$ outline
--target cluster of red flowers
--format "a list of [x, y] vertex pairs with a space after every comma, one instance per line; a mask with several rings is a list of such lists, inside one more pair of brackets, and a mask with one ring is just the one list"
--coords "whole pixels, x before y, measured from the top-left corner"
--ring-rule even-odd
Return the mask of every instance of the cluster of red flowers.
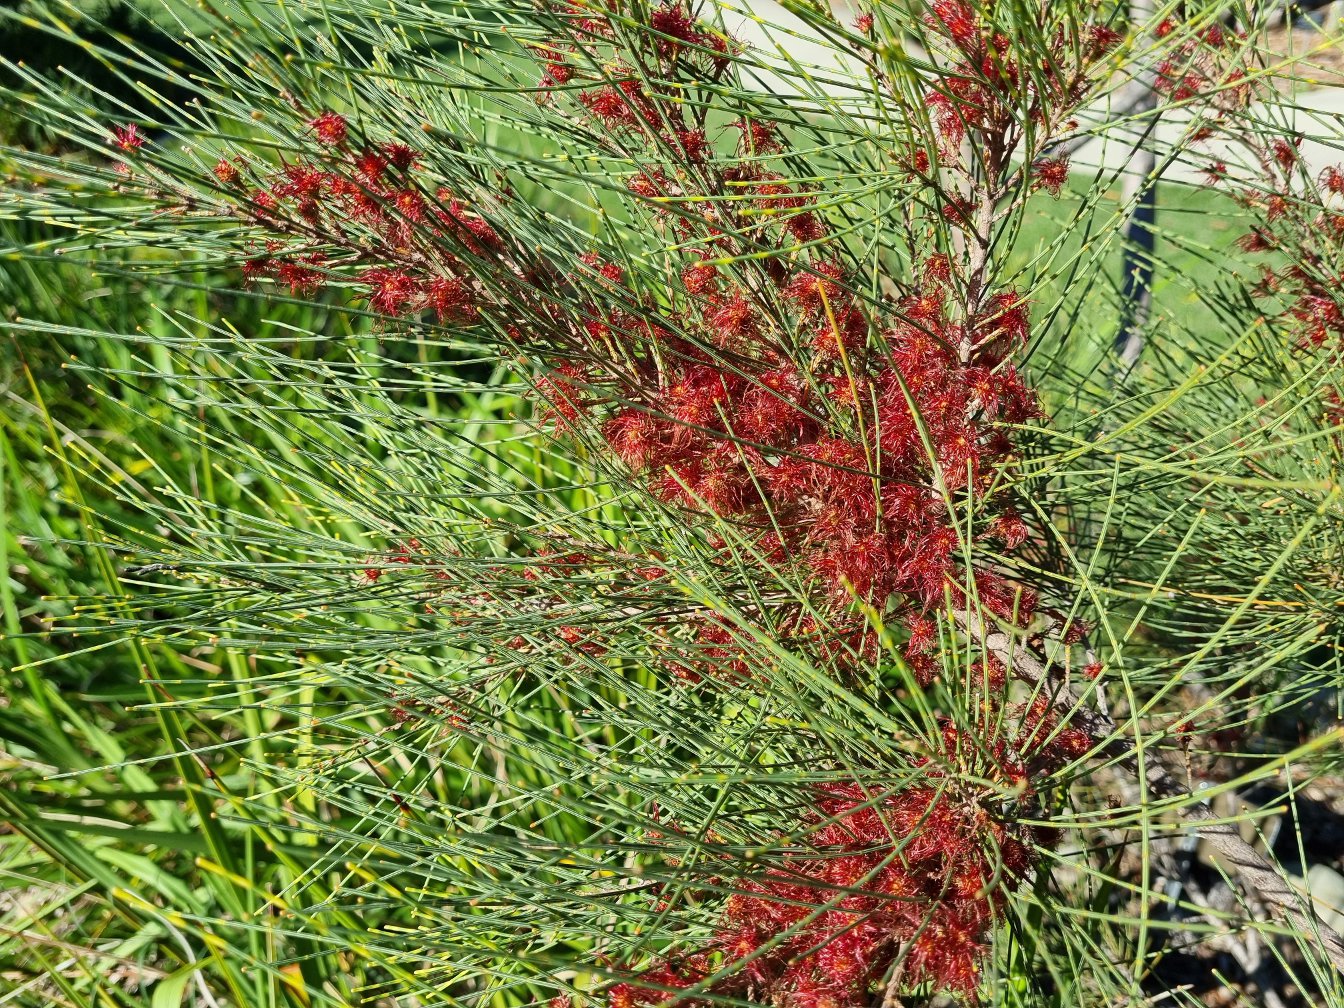
[[[1297, 142], [1281, 137], [1270, 140], [1258, 152], [1265, 182], [1264, 189], [1238, 189], [1232, 193], [1241, 205], [1261, 218], [1237, 242], [1244, 252], [1286, 254], [1287, 264], [1275, 270], [1265, 266], [1256, 293], [1283, 306], [1274, 314], [1293, 334], [1298, 347], [1304, 350], [1323, 350], [1344, 357], [1344, 311], [1339, 294], [1339, 264], [1344, 242], [1344, 212], [1336, 203], [1344, 193], [1344, 165], [1329, 166], [1320, 173], [1314, 193], [1294, 192], [1299, 174]], [[1222, 181], [1228, 177], [1225, 170], [1217, 173]]]
[[[639, 383], [621, 389], [623, 403], [600, 428], [611, 451], [635, 471], [647, 474], [651, 492], [666, 501], [733, 519], [751, 538], [760, 561], [814, 571], [838, 602], [855, 595], [878, 604], [899, 593], [920, 607], [938, 605], [963, 578], [956, 559], [962, 547], [947, 505], [962, 494], [984, 499], [996, 468], [1013, 450], [1001, 423], [1022, 423], [1037, 411], [1035, 399], [1007, 358], [1027, 337], [1027, 305], [1010, 291], [993, 297], [978, 315], [958, 322], [950, 311], [948, 262], [942, 256], [925, 263], [923, 287], [896, 305], [873, 308], [852, 293], [843, 270], [831, 259], [799, 265], [766, 300], [727, 280], [699, 283], [695, 294], [682, 287], [689, 337], [663, 336], [677, 348]], [[603, 376], [588, 369], [568, 369], [564, 408], [606, 410]], [[983, 527], [1007, 549], [1026, 539], [1026, 526], [1011, 510], [1005, 509]], [[1009, 616], [1013, 602], [1005, 597], [999, 615]]]
[[1159, 93], [1176, 102], [1186, 101], [1216, 91], [1224, 92], [1219, 99], [1220, 103], [1240, 99], [1238, 82], [1245, 77], [1244, 71], [1238, 68], [1229, 71], [1225, 64], [1227, 55], [1234, 50], [1235, 43], [1245, 38], [1244, 34], [1233, 33], [1216, 24], [1207, 26], [1197, 31], [1182, 33], [1183, 25], [1174, 18], [1166, 18], [1155, 29], [1156, 38], [1171, 43], [1167, 56], [1157, 66], [1154, 86]]
[[[974, 5], [963, 0], [933, 0], [924, 22], [935, 37], [942, 40], [952, 61], [948, 71], [939, 75], [939, 85], [926, 95], [940, 135], [939, 154], [946, 165], [958, 164], [963, 139], [972, 131], [983, 145], [981, 154], [991, 175], [999, 171], [1011, 156], [1024, 109], [1032, 121], [1048, 129], [1056, 126], [1059, 112], [1077, 107], [1086, 91], [1091, 70], [1123, 41], [1121, 33], [1104, 24], [1062, 25], [1054, 31], [1052, 57], [1035, 66], [1023, 66], [1014, 57], [1011, 39], [989, 21], [986, 5]], [[1067, 158], [1039, 160], [1034, 166], [1038, 185], [1057, 195], [1067, 173]]]
[[145, 139], [136, 124], [130, 123], [122, 126], [114, 127], [112, 131], [112, 143], [119, 149], [125, 152], [132, 152], [143, 146]]
[[[787, 183], [768, 164], [785, 146], [781, 131], [769, 121], [735, 122], [739, 142], [712, 162], [682, 156], [674, 173], [648, 169], [635, 174], [627, 185], [691, 250], [666, 299], [677, 307], [676, 322], [590, 305], [585, 327], [590, 346], [644, 346], [634, 375], [559, 360], [540, 390], [566, 425], [583, 413], [597, 421], [607, 445], [661, 500], [734, 521], [761, 563], [807, 572], [842, 607], [856, 597], [880, 606], [897, 596], [913, 613], [960, 594], [968, 573], [958, 561], [964, 546], [948, 506], [973, 496], [983, 519], [976, 535], [1011, 550], [1027, 539], [1027, 527], [1009, 505], [987, 499], [994, 473], [1013, 453], [1005, 425], [1020, 424], [1038, 413], [1035, 397], [1009, 360], [1028, 337], [1028, 304], [1012, 290], [984, 296], [968, 307], [961, 263], [931, 252], [904, 297], [876, 300], [859, 295], [811, 194]], [[547, 44], [544, 85], [564, 84], [580, 112], [662, 144], [691, 130], [681, 106], [644, 90], [609, 106], [610, 82], [586, 82], [564, 57], [573, 47]], [[977, 594], [1001, 618], [1027, 617], [1035, 601], [986, 573]], [[674, 4], [656, 8], [653, 32], [703, 44], [711, 35]], [[713, 258], [763, 248], [775, 250], [757, 273], [721, 270]], [[623, 304], [640, 303], [637, 292], [611, 264], [588, 261]], [[907, 656], [926, 682], [937, 665], [927, 649], [912, 646]], [[1057, 192], [1067, 166], [1059, 160], [1039, 167], [1043, 185]], [[607, 35], [587, 12], [581, 29], [591, 49]], [[736, 192], [734, 200], [709, 204], [694, 198], [707, 190]], [[592, 49], [584, 63], [600, 65], [601, 49]]]
[[449, 191], [439, 188], [432, 195], [419, 185], [415, 171], [421, 155], [403, 142], [352, 145], [348, 122], [336, 112], [323, 111], [308, 124], [321, 149], [314, 155], [263, 173], [256, 188], [248, 191], [242, 159], [221, 159], [213, 170], [219, 185], [238, 198], [237, 212], [287, 240], [271, 237], [261, 252], [242, 263], [244, 275], [250, 280], [267, 277], [299, 294], [310, 294], [326, 283], [352, 284], [376, 313], [405, 316], [430, 311], [442, 322], [471, 320], [476, 314], [478, 296], [460, 259], [463, 254], [480, 255], [501, 245], [494, 228]]
[[[683, 75], [694, 80], [716, 80], [727, 70], [736, 43], [723, 34], [700, 21], [681, 2], [663, 2], [650, 10], [640, 56], [657, 64], [656, 74], [647, 65], [642, 72], [619, 58], [594, 62], [591, 57], [616, 38], [619, 24], [608, 7], [564, 0], [552, 6], [549, 13], [559, 17], [563, 27], [553, 38], [534, 48], [544, 70], [538, 86], [548, 89], [570, 85], [584, 85], [578, 97], [582, 104], [608, 127], [655, 132], [681, 147], [682, 154], [696, 160], [704, 137], [677, 129], [682, 122], [682, 115], [664, 104], [675, 92], [657, 93], [655, 81], [670, 82]], [[609, 46], [608, 53], [619, 52], [619, 46]]]
[[706, 995], [748, 997], [753, 1001], [799, 1008], [857, 1008], [872, 1002], [874, 986], [888, 977], [898, 993], [926, 984], [967, 996], [975, 994], [989, 934], [1009, 892], [1022, 883], [1036, 862], [1036, 847], [1053, 842], [1048, 832], [1011, 824], [999, 810], [1004, 803], [1030, 801], [1032, 777], [1048, 767], [1085, 755], [1091, 744], [1085, 733], [1062, 726], [1044, 700], [1023, 710], [1016, 740], [996, 739], [993, 725], [978, 724], [973, 732], [945, 726], [939, 752], [925, 760], [922, 783], [895, 791], [854, 783], [821, 787], [796, 831], [780, 837], [781, 848], [772, 864], [733, 884], [713, 937], [695, 954], [661, 961], [609, 990], [609, 1008], [632, 1008], [672, 1001], [690, 1005], [711, 1003]]

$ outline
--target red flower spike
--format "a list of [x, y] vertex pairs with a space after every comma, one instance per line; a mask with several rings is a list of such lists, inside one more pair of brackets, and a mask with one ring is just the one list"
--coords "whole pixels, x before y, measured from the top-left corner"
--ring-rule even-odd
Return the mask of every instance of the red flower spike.
[[720, 346], [741, 349], [744, 343], [754, 340], [757, 335], [756, 315], [753, 306], [741, 292], [734, 292], [728, 297], [719, 301], [706, 313], [705, 321], [713, 330], [715, 342]]
[[[556, 61], [545, 61], [543, 64], [545, 68], [544, 72], [538, 83], [538, 87], [543, 90], [569, 83], [574, 77], [575, 73], [574, 69], [564, 62]], [[539, 102], [543, 99], [539, 97]]]
[[420, 157], [419, 153], [404, 143], [396, 142], [392, 142], [382, 145], [382, 154], [388, 163], [401, 172], [408, 172], [414, 167]]
[[784, 291], [785, 298], [793, 303], [803, 317], [812, 317], [823, 313], [825, 304], [836, 305], [841, 295], [841, 284], [844, 280], [844, 271], [838, 264], [823, 261], [813, 263], [811, 271], [799, 273], [787, 286]]
[[376, 183], [381, 180], [388, 166], [388, 161], [382, 154], [375, 150], [365, 149], [358, 154], [354, 161], [354, 166], [357, 173], [370, 183]]
[[1029, 333], [1029, 304], [1015, 290], [993, 295], [984, 313], [978, 318], [979, 341], [990, 339], [1007, 341], [1013, 349], [1026, 343]]
[[940, 253], [931, 256], [924, 262], [921, 277], [921, 284], [927, 287], [941, 288], [949, 284], [951, 276], [951, 266], [949, 258], [944, 254]]
[[1299, 158], [1298, 147], [1300, 143], [1300, 138], [1291, 142], [1282, 138], [1275, 138], [1271, 144], [1271, 151], [1274, 159], [1280, 168], [1287, 170], [1295, 166]]
[[937, 642], [937, 628], [933, 621], [923, 616], [912, 616], [906, 622], [909, 635], [906, 647], [908, 654], [923, 654], [932, 651]]
[[[992, 654], [988, 654], [975, 664], [971, 671], [971, 682], [974, 687], [985, 689], [992, 695], [1001, 691], [1007, 681], [1007, 669], [999, 659]], [[1012, 783], [1016, 785], [1021, 774], [1014, 774]]]
[[745, 156], [760, 156], [778, 153], [783, 149], [776, 124], [764, 120], [754, 119], [734, 122], [728, 125], [741, 131], [742, 137], [739, 146], [739, 154]]
[[712, 150], [706, 134], [704, 130], [696, 129], [694, 130], [679, 130], [674, 133], [675, 145], [688, 162], [700, 162], [705, 160]]
[[241, 175], [237, 166], [233, 161], [226, 159], [220, 159], [211, 171], [222, 186], [233, 186], [239, 182]]
[[635, 174], [627, 184], [628, 191], [645, 199], [652, 199], [666, 197], [669, 191], [670, 184], [667, 178], [659, 171], [655, 169]]
[[1060, 194], [1063, 185], [1067, 182], [1069, 169], [1069, 159], [1064, 157], [1054, 159], [1038, 161], [1032, 165], [1035, 184], [1044, 189], [1051, 195], [1057, 198]]
[[785, 227], [790, 236], [799, 243], [805, 244], [819, 241], [827, 235], [824, 225], [815, 213], [809, 211], [790, 215], [785, 221]]
[[[815, 432], [816, 422], [801, 406], [809, 400], [810, 392], [797, 371], [791, 368], [783, 368], [764, 373], [759, 379], [760, 384], [749, 388], [742, 395], [737, 416], [733, 424], [733, 433], [750, 440], [781, 448], [798, 444]], [[773, 474], [757, 473], [761, 478], [770, 479]], [[772, 469], [776, 469], [787, 460], [780, 460]]]
[[667, 458], [669, 445], [667, 425], [649, 414], [629, 407], [615, 415], [602, 427], [602, 435], [613, 452], [634, 471], [641, 471], [660, 461], [671, 461]]
[[711, 292], [715, 286], [718, 270], [714, 265], [701, 262], [688, 267], [682, 271], [681, 278], [683, 286], [688, 294], [699, 296]]
[[419, 286], [415, 279], [405, 271], [392, 268], [377, 267], [366, 270], [359, 275], [359, 280], [371, 288], [368, 294], [369, 305], [374, 311], [388, 315], [399, 315], [418, 307], [421, 300]]
[[113, 142], [116, 147], [125, 152], [131, 152], [143, 146], [145, 139], [143, 135], [139, 133], [139, 127], [134, 123], [129, 123], [125, 125], [112, 128]]
[[278, 197], [296, 198], [301, 201], [314, 199], [322, 192], [327, 183], [327, 176], [319, 169], [307, 163], [300, 162], [284, 166], [280, 177], [273, 186], [271, 192]]
[[933, 11], [925, 20], [933, 30], [946, 34], [957, 45], [964, 50], [974, 49], [982, 36], [974, 8], [961, 0], [934, 0], [931, 6]]
[[1275, 248], [1276, 240], [1272, 234], [1266, 230], [1258, 227], [1253, 227], [1248, 233], [1239, 238], [1236, 244], [1242, 250], [1249, 253], [1267, 252]]
[[245, 282], [250, 282], [267, 275], [271, 272], [271, 260], [266, 257], [255, 257], [245, 260], [241, 265], [241, 270]]
[[917, 684], [923, 689], [927, 689], [939, 678], [941, 671], [941, 662], [931, 655], [916, 653], [903, 656]]
[[1124, 35], [1120, 32], [1107, 26], [1094, 26], [1088, 28], [1086, 37], [1087, 41], [1089, 58], [1093, 60], [1101, 59], [1116, 49], [1124, 40]]
[[343, 144], [347, 138], [348, 126], [345, 118], [332, 111], [328, 110], [321, 113], [316, 117], [308, 122], [319, 142], [326, 146], [333, 147]]
[[465, 321], [475, 316], [477, 311], [471, 290], [463, 280], [457, 277], [433, 277], [424, 286], [424, 307], [434, 312], [440, 322]]
[[277, 281], [290, 287], [291, 294], [297, 296], [301, 294], [307, 295], [313, 292], [320, 286], [322, 278], [320, 273], [311, 266], [296, 262], [284, 262], [275, 267], [274, 274]]
[[426, 204], [423, 196], [413, 189], [391, 190], [387, 198], [393, 209], [401, 221], [416, 224], [420, 223], [426, 219]]
[[[824, 315], [820, 320], [811, 342], [820, 359], [840, 358], [842, 346], [846, 354], [852, 356], [862, 350], [867, 341], [869, 327], [867, 317], [856, 306], [839, 311], [833, 310], [830, 315]], [[848, 391], [847, 383], [842, 390]]]
[[[649, 26], [652, 30], [683, 43], [692, 43], [697, 41], [699, 36], [693, 19], [683, 6], [675, 3], [667, 3], [656, 8], [651, 12]], [[659, 45], [667, 45], [665, 39]]]
[[588, 108], [590, 112], [609, 126], [628, 128], [659, 122], [659, 117], [652, 105], [637, 92], [636, 87], [624, 86], [606, 86], [596, 90], [582, 92], [579, 96], [580, 102]]
[[490, 224], [477, 214], [471, 211], [447, 189], [439, 188], [435, 197], [444, 205], [442, 209], [435, 209], [434, 215], [449, 233], [453, 234], [472, 254], [481, 255], [500, 244], [499, 235]]
[[[1018, 886], [1032, 864], [1030, 848], [985, 811], [924, 787], [889, 796], [855, 783], [828, 786], [815, 793], [815, 810], [804, 817], [814, 848], [827, 853], [771, 868], [738, 883], [741, 891], [728, 899], [710, 950], [682, 960], [661, 960], [608, 992], [619, 1004], [633, 1004], [646, 985], [670, 992], [703, 975], [715, 952], [727, 963], [753, 958], [728, 984], [751, 983], [765, 1003], [841, 1008], [862, 1003], [872, 983], [886, 973], [904, 944], [908, 982], [974, 995], [986, 940], [1003, 897], [983, 890], [1002, 864], [1001, 886]], [[945, 733], [946, 757], [964, 751], [970, 743], [955, 730]], [[758, 954], [767, 939], [778, 948], [774, 953]], [[919, 945], [930, 929], [939, 940]], [[1019, 766], [1006, 751], [994, 757]], [[833, 908], [816, 915], [812, 912], [826, 902]], [[797, 925], [810, 915], [815, 917], [805, 929]], [[723, 986], [722, 994], [741, 989]]]
[[1007, 511], [998, 516], [990, 525], [989, 532], [990, 536], [1002, 542], [1007, 550], [1013, 550], [1025, 542], [1028, 536], [1028, 529], [1024, 521], [1015, 512]]

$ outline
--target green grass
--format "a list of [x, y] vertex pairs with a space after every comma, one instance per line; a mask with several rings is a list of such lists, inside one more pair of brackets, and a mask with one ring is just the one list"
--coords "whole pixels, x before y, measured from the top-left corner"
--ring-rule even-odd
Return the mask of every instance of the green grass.
[[[148, 642], [85, 639], [66, 630], [50, 631], [51, 620], [79, 623], [81, 599], [126, 597], [129, 557], [113, 556], [102, 545], [129, 530], [152, 534], [153, 516], [135, 506], [172, 486], [188, 488], [198, 507], [245, 508], [292, 524], [297, 535], [314, 528], [312, 516], [293, 504], [291, 488], [266, 479], [243, 481], [221, 461], [206, 436], [165, 395], [175, 364], [165, 350], [111, 337], [96, 340], [34, 331], [5, 345], [0, 428], [0, 553], [5, 701], [0, 710], [0, 858], [6, 902], [0, 913], [0, 968], [6, 1004], [143, 1004], [152, 995], [153, 1008], [190, 1003], [198, 965], [209, 987], [247, 1005], [309, 1004], [326, 993], [354, 1005], [371, 968], [362, 958], [289, 937], [287, 923], [329, 893], [322, 881], [307, 879], [316, 853], [310, 840], [263, 824], [290, 811], [254, 768], [292, 764], [294, 727], [246, 702], [253, 681], [247, 655], [221, 648], [195, 648], [189, 653]], [[2, 295], [18, 317], [110, 332], [182, 335], [182, 318], [228, 317], [261, 336], [290, 328], [329, 337], [304, 354], [339, 353], [371, 337], [350, 331], [347, 316], [308, 306], [261, 308], [255, 303], [152, 282], [95, 277], [78, 265], [11, 264]], [[211, 712], [217, 697], [230, 697], [235, 713]], [[335, 819], [336, 814], [312, 801], [304, 813]], [[250, 811], [243, 822], [229, 816], [231, 802]], [[349, 702], [337, 692], [327, 704]]]

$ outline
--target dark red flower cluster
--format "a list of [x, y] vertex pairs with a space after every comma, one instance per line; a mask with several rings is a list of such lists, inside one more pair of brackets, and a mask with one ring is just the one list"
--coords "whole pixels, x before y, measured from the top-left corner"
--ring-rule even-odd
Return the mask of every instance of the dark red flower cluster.
[[125, 152], [131, 152], [143, 146], [145, 139], [134, 122], [125, 125], [114, 127], [112, 131], [113, 137], [113, 144], [119, 149]]
[[1231, 189], [1231, 195], [1256, 220], [1236, 242], [1245, 253], [1274, 253], [1287, 262], [1275, 268], [1265, 267], [1255, 293], [1272, 308], [1272, 316], [1291, 333], [1299, 349], [1325, 351], [1344, 361], [1344, 300], [1340, 296], [1340, 264], [1344, 259], [1344, 210], [1338, 203], [1344, 192], [1344, 164], [1323, 168], [1312, 189], [1299, 167], [1299, 137], [1275, 137], [1248, 144], [1259, 162], [1260, 175], [1257, 188], [1237, 187], [1225, 166], [1211, 177]]
[[1237, 42], [1244, 40], [1245, 35], [1230, 32], [1215, 24], [1194, 30], [1183, 30], [1184, 26], [1172, 18], [1166, 18], [1158, 25], [1155, 32], [1157, 38], [1167, 43], [1168, 51], [1156, 67], [1155, 90], [1173, 101], [1180, 102], [1217, 92], [1217, 103], [1224, 105], [1244, 100], [1243, 88], [1237, 84], [1246, 76], [1242, 69], [1227, 67], [1227, 57], [1235, 51]]
[[[1085, 94], [1092, 69], [1120, 44], [1124, 37], [1112, 27], [1100, 24], [1062, 24], [1054, 30], [1050, 55], [1033, 68], [1024, 68], [1014, 55], [1011, 38], [993, 25], [989, 8], [959, 0], [933, 0], [924, 21], [935, 42], [941, 39], [952, 62], [935, 87], [926, 96], [941, 138], [939, 145], [943, 161], [951, 166], [959, 160], [962, 141], [970, 131], [977, 136], [988, 173], [992, 176], [1008, 163], [1024, 108], [1032, 121], [1050, 130], [1058, 125], [1061, 114], [1077, 107]], [[1052, 183], [1040, 183], [1055, 192]]]
[[681, 0], [665, 0], [649, 9], [641, 55], [657, 64], [641, 73], [619, 59], [607, 58], [620, 48], [613, 45], [618, 25], [604, 6], [565, 0], [552, 6], [551, 12], [566, 23], [555, 39], [533, 47], [544, 67], [539, 86], [543, 91], [573, 83], [587, 85], [579, 99], [605, 127], [634, 130], [648, 130], [667, 139], [675, 138], [681, 114], [668, 119], [664, 99], [675, 96], [672, 90], [659, 94], [657, 80], [667, 84], [682, 76], [698, 80], [719, 78], [727, 68], [735, 43], [713, 27], [699, 20]]
[[405, 316], [431, 311], [442, 322], [466, 321], [476, 316], [478, 296], [460, 256], [486, 254], [500, 246], [499, 237], [492, 226], [446, 189], [429, 193], [419, 185], [414, 171], [421, 155], [400, 141], [360, 146], [350, 144], [350, 128], [342, 116], [326, 110], [308, 123], [322, 149], [312, 156], [260, 173], [259, 184], [248, 193], [245, 178], [246, 163], [240, 158], [221, 159], [212, 170], [219, 184], [239, 200], [236, 211], [284, 239], [269, 238], [260, 252], [243, 263], [246, 279], [270, 278], [297, 294], [309, 295], [328, 283], [353, 284], [375, 313]]
[[[938, 605], [965, 580], [958, 532], [948, 510], [948, 502], [970, 495], [986, 506], [991, 477], [1013, 450], [1002, 424], [1020, 424], [1038, 411], [1034, 395], [1007, 359], [1027, 338], [1028, 306], [1010, 291], [991, 297], [977, 316], [958, 322], [951, 313], [948, 262], [941, 258], [925, 264], [923, 285], [897, 305], [873, 307], [854, 294], [843, 269], [831, 260], [812, 261], [783, 276], [768, 299], [717, 277], [694, 275], [693, 292], [683, 284], [686, 334], [649, 333], [674, 352], [618, 391], [622, 404], [600, 426], [612, 453], [647, 478], [651, 493], [667, 502], [734, 520], [763, 562], [810, 571], [838, 603], [856, 596], [879, 605], [898, 594], [918, 608]], [[557, 380], [567, 392], [553, 409], [609, 414], [606, 375], [571, 370]], [[1005, 551], [1023, 543], [1027, 528], [1012, 511], [1002, 510], [982, 527]], [[978, 594], [1002, 617], [1031, 608], [1005, 588], [985, 582]], [[599, 323], [621, 331], [648, 324], [631, 319]]]
[[1051, 196], [1059, 197], [1063, 185], [1067, 182], [1069, 167], [1069, 160], [1065, 156], [1056, 158], [1040, 160], [1032, 164], [1032, 172], [1034, 183], [1037, 187], [1045, 189]]
[[937, 753], [919, 760], [927, 773], [920, 784], [895, 791], [853, 782], [819, 788], [796, 830], [780, 837], [780, 851], [758, 871], [734, 880], [713, 938], [692, 955], [660, 961], [608, 989], [608, 1008], [625, 1008], [671, 1002], [683, 1005], [710, 1004], [710, 996], [749, 997], [755, 1002], [802, 1008], [859, 1008], [872, 1003], [882, 984], [893, 983], [898, 994], [924, 985], [970, 997], [976, 993], [989, 935], [1009, 893], [1024, 881], [1037, 862], [1037, 848], [1052, 843], [1048, 832], [1011, 824], [1003, 806], [1032, 800], [1032, 779], [1043, 770], [1087, 753], [1092, 743], [1083, 732], [1062, 726], [1043, 700], [1023, 711], [1015, 740], [997, 739], [990, 723], [970, 731], [945, 726]]
[[328, 110], [323, 112], [308, 123], [319, 141], [326, 146], [337, 146], [343, 144], [347, 139], [348, 127], [345, 119], [335, 112]]

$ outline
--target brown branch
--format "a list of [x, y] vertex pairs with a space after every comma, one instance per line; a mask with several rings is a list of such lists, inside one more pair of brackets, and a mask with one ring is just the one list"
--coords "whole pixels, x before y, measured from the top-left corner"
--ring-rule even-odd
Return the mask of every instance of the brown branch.
[[[1299, 934], [1318, 936], [1322, 951], [1336, 968], [1344, 972], [1344, 938], [1309, 912], [1301, 895], [1290, 887], [1268, 859], [1247, 843], [1234, 823], [1216, 821], [1212, 811], [1202, 804], [1197, 803], [1180, 808], [1189, 826], [1212, 845], [1224, 865], [1234, 870], [1271, 912]], [[1071, 724], [1085, 731], [1098, 746], [1098, 754], [1113, 759], [1137, 778], [1146, 794], [1159, 799], [1192, 798], [1191, 792], [1164, 763], [1151, 754], [1140, 762], [1136, 752], [1118, 732], [1113, 720], [1090, 707], [1061, 684], [1056, 684], [1055, 705], [1068, 711]], [[963, 631], [1001, 661], [1014, 677], [1032, 686], [1051, 685], [1053, 678], [1047, 665], [1008, 633], [990, 628], [975, 614], [954, 610], [952, 615]]]

